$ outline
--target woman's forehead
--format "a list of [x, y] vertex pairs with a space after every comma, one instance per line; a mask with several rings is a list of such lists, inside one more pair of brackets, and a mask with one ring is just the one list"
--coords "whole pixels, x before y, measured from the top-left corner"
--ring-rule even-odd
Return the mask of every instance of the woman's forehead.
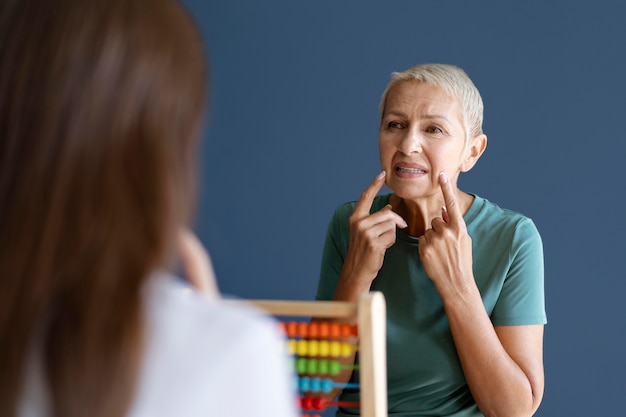
[[399, 82], [390, 89], [386, 100], [385, 113], [402, 109], [418, 108], [427, 109], [431, 109], [448, 113], [452, 112], [460, 115], [461, 108], [459, 99], [449, 94], [440, 86], [423, 82], [410, 80]]

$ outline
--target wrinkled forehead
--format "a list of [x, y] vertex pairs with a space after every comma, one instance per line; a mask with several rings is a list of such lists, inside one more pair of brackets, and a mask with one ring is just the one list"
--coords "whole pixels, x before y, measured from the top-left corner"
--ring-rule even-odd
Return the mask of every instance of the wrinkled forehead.
[[448, 92], [442, 87], [438, 85], [415, 80], [399, 81], [391, 86], [387, 94], [381, 116], [384, 117], [388, 112], [405, 111], [411, 111], [430, 112], [440, 114], [445, 114], [453, 118], [463, 126], [463, 115], [461, 102], [459, 98]]

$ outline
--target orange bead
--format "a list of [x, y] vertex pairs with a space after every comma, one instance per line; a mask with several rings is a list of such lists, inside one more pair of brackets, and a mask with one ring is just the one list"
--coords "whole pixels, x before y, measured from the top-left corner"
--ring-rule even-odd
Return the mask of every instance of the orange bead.
[[299, 337], [303, 338], [307, 337], [308, 331], [308, 323], [304, 322], [299, 322], [298, 325], [297, 329], [298, 335]]
[[320, 322], [319, 329], [319, 334], [320, 338], [328, 338], [329, 334], [329, 326], [328, 322]]
[[333, 322], [330, 326], [330, 337], [335, 339], [340, 337], [341, 333], [339, 324], [335, 322]]
[[297, 323], [293, 321], [291, 321], [286, 324], [286, 331], [288, 336], [291, 337], [295, 337], [297, 333]]
[[309, 325], [309, 337], [312, 338], [318, 338], [319, 334], [319, 323], [317, 322], [311, 322]]

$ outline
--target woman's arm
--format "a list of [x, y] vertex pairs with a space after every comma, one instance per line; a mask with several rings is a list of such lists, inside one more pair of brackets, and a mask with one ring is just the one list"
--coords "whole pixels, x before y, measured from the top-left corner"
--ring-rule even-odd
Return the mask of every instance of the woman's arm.
[[445, 175], [440, 175], [440, 183], [446, 206], [442, 213], [442, 217], [432, 220], [432, 226], [419, 240], [419, 254], [426, 271], [441, 295], [454, 341], [467, 382], [478, 406], [486, 416], [531, 416], [537, 409], [542, 399], [544, 382], [543, 361], [543, 325], [505, 326], [494, 327], [486, 311], [474, 279], [472, 264], [472, 243], [458, 205], [455, 192]]
[[468, 385], [479, 408], [487, 416], [531, 416], [538, 408], [542, 399], [544, 384], [543, 355], [543, 325], [499, 326], [494, 328], [486, 312], [477, 288], [469, 293], [444, 298], [444, 304], [455, 344]]

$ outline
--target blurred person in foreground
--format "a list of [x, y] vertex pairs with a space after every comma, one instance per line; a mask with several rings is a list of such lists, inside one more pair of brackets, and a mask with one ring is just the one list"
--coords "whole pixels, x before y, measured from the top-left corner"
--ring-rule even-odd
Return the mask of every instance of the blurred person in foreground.
[[[393, 75], [380, 103], [379, 154], [382, 171], [356, 201], [338, 206], [330, 223], [324, 249], [317, 298], [353, 301], [369, 290], [383, 291], [387, 304], [388, 407], [390, 416], [531, 416], [540, 405], [544, 386], [543, 353], [543, 332], [545, 323], [543, 253], [541, 238], [532, 220], [518, 213], [504, 209], [479, 196], [461, 191], [457, 185], [460, 174], [471, 170], [486, 149], [487, 138], [482, 129], [483, 103], [478, 90], [464, 71], [455, 66], [443, 64], [422, 64]], [[358, 400], [358, 393], [345, 390], [341, 398], [348, 401]], [[337, 416], [355, 415], [359, 410], [339, 409]], [[385, 183], [393, 193], [376, 195]]]
[[[250, 308], [221, 302], [208, 255], [189, 229], [194, 213], [197, 161], [208, 83], [206, 58], [200, 34], [186, 10], [175, 0], [9, 0], [0, 5], [0, 296], [0, 416], [67, 417], [249, 416], [252, 409], [257, 416], [296, 417], [295, 395], [282, 337], [274, 320]], [[169, 272], [181, 266], [197, 291]]]

